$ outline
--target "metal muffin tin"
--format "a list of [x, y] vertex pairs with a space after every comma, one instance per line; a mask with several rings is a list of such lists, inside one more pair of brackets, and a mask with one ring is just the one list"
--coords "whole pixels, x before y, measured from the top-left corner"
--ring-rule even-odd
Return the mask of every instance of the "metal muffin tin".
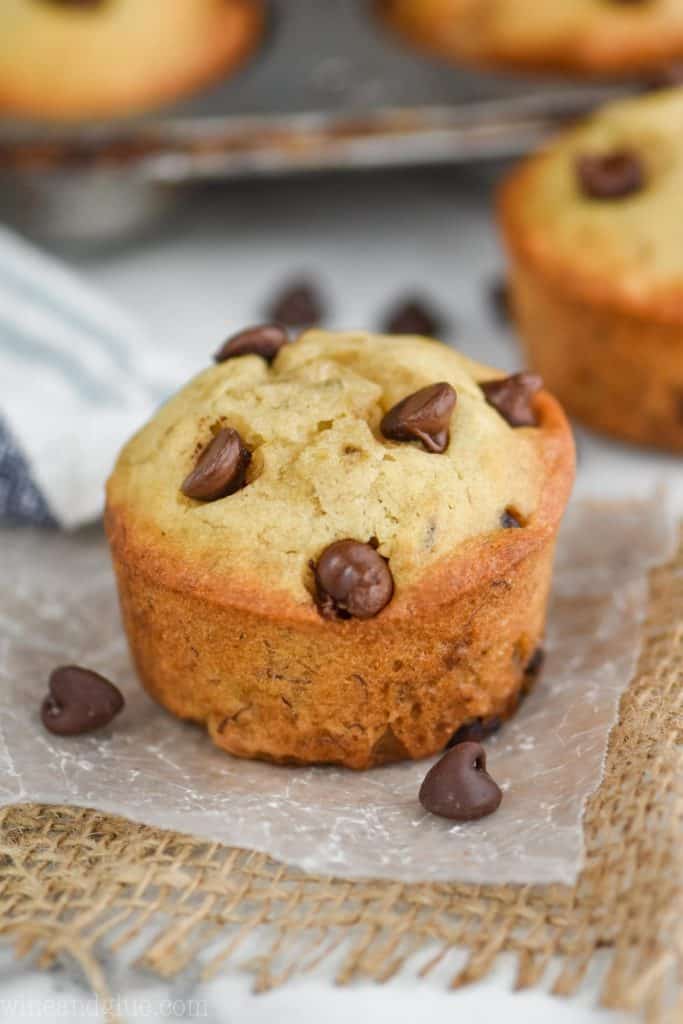
[[36, 122], [0, 120], [0, 169], [5, 179], [5, 205], [15, 214], [24, 212], [35, 227], [53, 234], [119, 234], [159, 210], [169, 193], [158, 186], [314, 171], [464, 162], [517, 155], [537, 144], [561, 121], [580, 115], [624, 87], [486, 74], [462, 68], [412, 50], [378, 18], [372, 0], [271, 0], [268, 27], [254, 58], [239, 73], [184, 101], [142, 117], [58, 127]]

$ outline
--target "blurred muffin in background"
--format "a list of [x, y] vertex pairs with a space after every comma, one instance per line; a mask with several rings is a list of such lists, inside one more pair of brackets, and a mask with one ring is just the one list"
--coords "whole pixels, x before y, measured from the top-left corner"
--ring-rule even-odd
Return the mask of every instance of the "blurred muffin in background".
[[626, 75], [648, 70], [683, 56], [683, 0], [571, 0], [558, 3], [540, 0], [378, 0], [380, 11], [393, 27], [417, 47], [429, 50], [451, 59], [519, 69], [592, 75]]
[[6, 114], [52, 119], [72, 119], [118, 115], [140, 111], [179, 98], [214, 79], [232, 72], [257, 45], [263, 29], [264, 11], [262, 0], [2, 0], [0, 7], [0, 110]]
[[536, 156], [523, 162], [504, 185], [499, 209], [511, 266], [511, 302], [527, 357], [569, 411], [590, 426], [623, 439], [683, 452], [683, 252], [680, 217], [683, 188], [683, 87], [607, 105], [582, 124], [567, 131]]

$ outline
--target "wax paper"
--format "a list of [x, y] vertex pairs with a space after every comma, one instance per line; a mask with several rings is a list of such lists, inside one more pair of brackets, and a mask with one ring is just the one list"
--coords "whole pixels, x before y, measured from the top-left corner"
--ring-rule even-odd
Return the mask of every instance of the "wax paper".
[[[0, 531], [0, 803], [30, 802], [63, 803], [97, 808], [141, 822], [264, 852], [308, 871], [352, 878], [377, 877], [409, 881], [515, 882], [522, 883], [574, 882], [583, 861], [581, 817], [585, 801], [600, 781], [610, 728], [616, 720], [619, 698], [635, 672], [648, 596], [647, 571], [672, 553], [676, 528], [660, 494], [652, 500], [598, 505], [579, 503], [572, 508], [561, 533], [547, 633], [547, 659], [541, 679], [514, 719], [487, 741], [489, 771], [505, 791], [500, 810], [482, 821], [460, 825], [426, 814], [416, 799], [420, 784], [433, 760], [389, 766], [362, 773], [329, 767], [291, 768], [238, 760], [214, 748], [201, 728], [179, 722], [153, 703], [136, 682], [120, 621], [106, 545], [98, 528], [71, 535], [24, 529]], [[62, 738], [50, 735], [41, 726], [39, 710], [51, 669], [66, 662], [89, 666], [115, 681], [125, 693], [126, 708], [109, 728], [89, 736]]]

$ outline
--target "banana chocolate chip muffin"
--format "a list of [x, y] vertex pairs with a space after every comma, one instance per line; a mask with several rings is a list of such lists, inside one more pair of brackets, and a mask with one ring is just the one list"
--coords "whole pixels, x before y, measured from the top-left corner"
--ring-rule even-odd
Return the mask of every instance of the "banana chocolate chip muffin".
[[572, 482], [574, 457], [571, 433], [559, 405], [530, 373], [506, 377], [424, 337], [309, 331], [290, 345], [281, 327], [251, 328], [225, 343], [214, 365], [190, 382], [124, 447], [108, 485], [106, 520], [127, 634], [142, 681], [152, 696], [176, 715], [205, 724], [216, 744], [235, 755], [288, 763], [332, 762], [356, 768], [433, 754], [465, 723], [512, 713], [538, 662], [556, 535]]
[[557, 3], [534, 0], [378, 0], [382, 16], [412, 44], [450, 59], [518, 69], [601, 75], [629, 74], [649, 69], [683, 56], [683, 0], [567, 0]]
[[572, 129], [514, 172], [503, 188], [500, 206], [503, 231], [510, 257], [512, 302], [527, 357], [570, 412], [595, 428], [628, 440], [683, 452], [683, 254], [678, 213], [683, 189], [683, 88], [608, 105], [580, 127]]
[[259, 41], [264, 19], [263, 0], [4, 0], [0, 6], [0, 111], [17, 115], [61, 119], [105, 116], [135, 112], [175, 99], [236, 68]]

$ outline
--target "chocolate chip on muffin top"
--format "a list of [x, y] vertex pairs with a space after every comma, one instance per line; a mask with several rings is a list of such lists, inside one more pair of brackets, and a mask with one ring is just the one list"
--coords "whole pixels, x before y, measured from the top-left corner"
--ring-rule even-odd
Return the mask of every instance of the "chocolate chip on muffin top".
[[363, 543], [350, 539], [343, 539], [332, 544], [324, 550], [314, 567], [316, 590], [316, 602], [322, 616], [326, 618], [354, 618], [365, 619], [374, 617], [389, 603], [393, 593], [393, 580], [387, 563], [370, 543]]
[[214, 501], [232, 494], [243, 486], [247, 469], [251, 460], [251, 454], [244, 445], [238, 432], [231, 428], [222, 428], [201, 453], [194, 467], [184, 480], [181, 489], [185, 496], [202, 501]]
[[247, 328], [228, 338], [214, 355], [215, 362], [219, 363], [243, 355], [254, 354], [262, 357], [268, 362], [272, 362], [279, 351], [289, 340], [288, 332], [284, 327], [278, 324], [265, 324]]
[[449, 425], [457, 397], [454, 388], [446, 382], [440, 382], [421, 389], [403, 399], [391, 408], [383, 417], [380, 428], [384, 436], [393, 440], [406, 441], [416, 440], [421, 442], [426, 451], [434, 453], [442, 453], [446, 450], [449, 440]]
[[533, 406], [533, 397], [542, 387], [542, 380], [538, 375], [527, 372], [521, 372], [508, 377], [482, 382], [480, 386], [488, 404], [495, 408], [511, 427], [537, 426], [538, 422]]
[[601, 154], [583, 154], [578, 157], [576, 163], [577, 178], [583, 194], [590, 198], [599, 199], [621, 199], [637, 193], [644, 187], [646, 178], [643, 161], [637, 152], [627, 149], [620, 149]]
[[501, 525], [504, 529], [517, 528], [522, 528], [524, 525], [523, 519], [517, 511], [518, 510], [507, 507], [501, 515]]

